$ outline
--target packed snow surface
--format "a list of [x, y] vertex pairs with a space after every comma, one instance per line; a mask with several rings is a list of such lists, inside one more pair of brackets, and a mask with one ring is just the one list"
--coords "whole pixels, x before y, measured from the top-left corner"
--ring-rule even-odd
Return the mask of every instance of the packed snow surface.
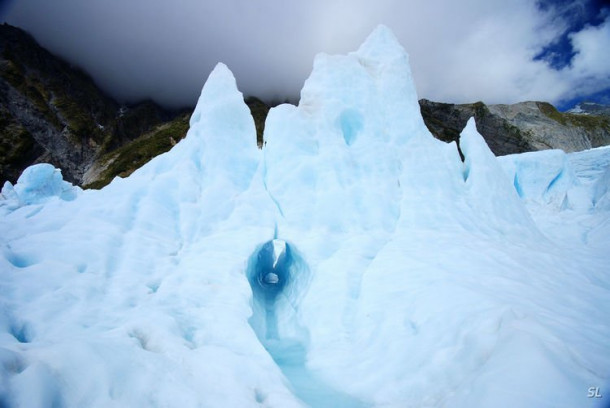
[[[228, 68], [220, 63], [205, 83], [185, 139], [125, 179], [118, 178], [101, 191], [81, 191], [62, 181], [59, 172], [48, 166], [31, 167], [15, 186], [4, 186], [0, 203], [0, 406], [33, 407], [535, 407], [595, 407], [610, 399], [610, 148], [570, 154], [549, 151], [495, 158], [470, 120], [461, 137], [462, 162], [455, 145], [433, 139], [421, 119], [407, 55], [387, 27], [378, 27], [355, 53], [337, 56], [318, 55], [298, 106], [280, 105], [270, 111], [266, 124], [264, 149], [257, 149], [254, 122]], [[592, 386], [602, 398], [588, 398]]]

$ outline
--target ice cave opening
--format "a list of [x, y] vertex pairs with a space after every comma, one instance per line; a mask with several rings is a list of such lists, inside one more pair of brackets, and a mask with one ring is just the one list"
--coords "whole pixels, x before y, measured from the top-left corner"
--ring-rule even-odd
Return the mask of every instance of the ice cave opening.
[[300, 327], [296, 314], [300, 301], [305, 293], [310, 279], [310, 271], [302, 257], [295, 251], [292, 245], [281, 239], [273, 239], [259, 246], [255, 251], [248, 262], [247, 275], [253, 294], [253, 314], [250, 319], [250, 323], [262, 344], [267, 348], [270, 343], [284, 339], [297, 339], [302, 340], [306, 338], [306, 331]]
[[247, 275], [253, 294], [252, 306], [253, 313], [249, 321], [259, 340], [282, 371], [294, 393], [309, 406], [322, 407], [362, 407], [366, 405], [353, 397], [335, 389], [307, 367], [307, 356], [309, 340], [309, 333], [299, 320], [299, 305], [308, 289], [311, 272], [305, 260], [292, 245], [281, 239], [273, 239], [259, 246], [248, 261]]

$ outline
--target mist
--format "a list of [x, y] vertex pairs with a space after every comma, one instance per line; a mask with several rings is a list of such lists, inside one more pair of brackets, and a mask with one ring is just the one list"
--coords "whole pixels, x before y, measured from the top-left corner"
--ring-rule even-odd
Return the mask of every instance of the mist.
[[[595, 9], [598, 25], [579, 25], [579, 31], [569, 32], [571, 13], [566, 13], [566, 4], [590, 7], [589, 1], [560, 2], [562, 7], [529, 0], [500, 1], [474, 0], [455, 2], [450, 0], [370, 1], [325, 0], [299, 1], [264, 0], [255, 2], [243, 0], [213, 1], [181, 0], [172, 1], [118, 0], [53, 0], [22, 0], [10, 4], [4, 20], [31, 33], [41, 45], [87, 71], [100, 87], [119, 100], [127, 103], [150, 98], [167, 107], [193, 106], [207, 76], [218, 62], [223, 62], [233, 71], [240, 89], [246, 96], [256, 96], [268, 102], [298, 101], [300, 89], [311, 71], [314, 57], [318, 52], [343, 53], [354, 50], [378, 24], [383, 23], [392, 29], [409, 54], [419, 97], [443, 102], [466, 103], [480, 100], [489, 103], [511, 103], [526, 100], [545, 100], [556, 103], [597, 90], [610, 88], [610, 60], [600, 49], [610, 49], [610, 26], [607, 10]], [[568, 64], [559, 69], [540, 54], [568, 32], [574, 51]]]

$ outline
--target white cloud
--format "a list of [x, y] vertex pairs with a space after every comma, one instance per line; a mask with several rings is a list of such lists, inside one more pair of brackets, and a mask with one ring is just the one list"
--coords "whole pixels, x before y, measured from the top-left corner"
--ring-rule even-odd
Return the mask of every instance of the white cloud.
[[610, 84], [610, 17], [607, 17], [604, 23], [596, 27], [588, 27], [577, 33], [571, 34], [571, 40], [577, 54], [574, 58], [570, 71], [571, 74], [574, 79], [583, 78], [595, 82], [603, 83], [608, 87]]
[[32, 32], [42, 44], [81, 65], [104, 87], [120, 97], [132, 100], [152, 95], [158, 101], [176, 105], [193, 104], [208, 73], [218, 61], [223, 61], [232, 69], [243, 92], [266, 97], [296, 96], [311, 69], [314, 55], [318, 52], [342, 53], [355, 50], [377, 23], [383, 23], [392, 28], [410, 55], [413, 72], [420, 97], [449, 102], [468, 102], [480, 100], [490, 103], [509, 103], [529, 99], [557, 101], [573, 94], [574, 90], [590, 88], [607, 77], [608, 65], [608, 42], [608, 23], [600, 28], [588, 28], [571, 37], [579, 52], [571, 68], [557, 71], [532, 58], [567, 27], [560, 11], [552, 7], [543, 12], [536, 7], [534, 0], [466, 0], [458, 2], [451, 0], [376, 0], [312, 0], [308, 1], [250, 0], [168, 0], [151, 2], [143, 0], [19, 0], [7, 20]]

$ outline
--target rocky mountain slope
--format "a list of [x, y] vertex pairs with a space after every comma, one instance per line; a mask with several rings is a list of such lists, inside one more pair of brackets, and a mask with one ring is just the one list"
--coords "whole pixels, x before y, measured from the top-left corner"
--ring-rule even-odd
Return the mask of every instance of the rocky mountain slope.
[[[189, 112], [168, 112], [149, 100], [127, 108], [100, 91], [88, 75], [40, 47], [31, 36], [17, 28], [5, 24], [0, 26], [0, 184], [7, 180], [14, 183], [24, 169], [33, 163], [48, 162], [61, 168], [65, 179], [83, 187], [100, 188], [107, 184], [116, 176], [126, 176], [155, 156], [168, 150], [183, 137], [188, 129]], [[552, 105], [542, 102], [527, 102], [511, 105], [486, 105], [481, 102], [459, 105], [433, 102], [421, 99], [420, 106], [426, 126], [439, 139], [445, 141], [458, 141], [459, 135], [470, 117], [475, 116], [478, 130], [496, 155], [501, 155], [553, 148], [570, 152], [610, 144], [610, 118], [607, 107], [582, 104], [586, 108], [569, 113], [558, 112]], [[270, 106], [257, 98], [249, 97], [246, 102], [250, 109], [256, 125], [258, 146], [262, 148], [264, 124]]]
[[[156, 127], [177, 119], [184, 122], [182, 115], [164, 110], [149, 100], [131, 107], [122, 106], [99, 90], [88, 75], [40, 47], [31, 36], [17, 28], [5, 24], [0, 26], [0, 180], [14, 182], [24, 168], [37, 162], [49, 162], [62, 169], [64, 178], [79, 185], [87, 182], [84, 177], [88, 169], [100, 158], [144, 134], [152, 132]], [[184, 137], [184, 133], [171, 135], [175, 140]]]
[[605, 116], [610, 117], [610, 106], [592, 102], [585, 101], [578, 104], [573, 108], [566, 113], [582, 114], [586, 115], [588, 114], [597, 115], [601, 115]]
[[420, 105], [423, 117], [429, 130], [438, 138], [445, 141], [458, 141], [459, 134], [470, 117], [475, 116], [478, 131], [482, 134], [494, 154], [501, 155], [548, 149], [559, 149], [569, 152], [578, 151], [610, 144], [610, 117], [599, 114], [562, 113], [550, 104], [545, 102], [524, 102], [511, 105], [486, 105], [481, 102], [470, 104], [449, 104], [433, 102], [422, 99]]

